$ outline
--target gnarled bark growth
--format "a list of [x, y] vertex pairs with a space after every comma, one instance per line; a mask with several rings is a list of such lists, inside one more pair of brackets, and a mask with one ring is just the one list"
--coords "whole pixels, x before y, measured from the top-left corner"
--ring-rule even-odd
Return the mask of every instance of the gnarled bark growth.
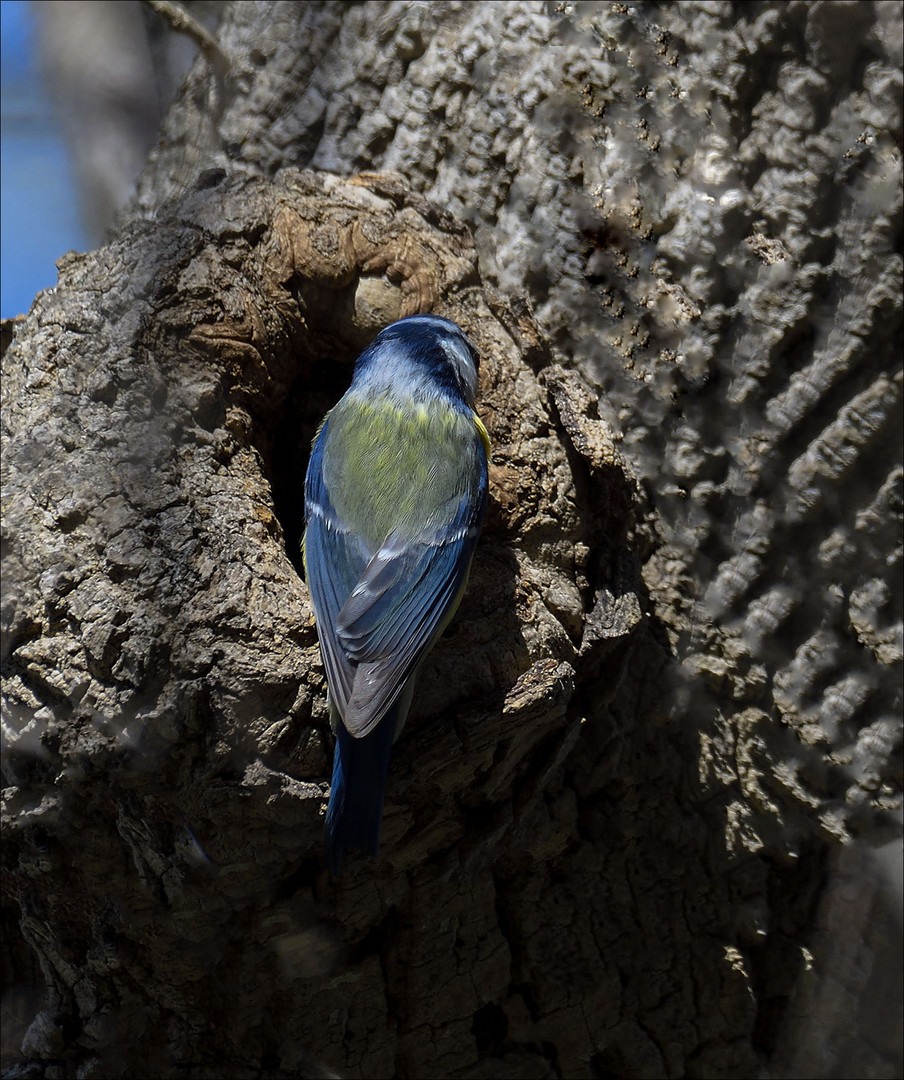
[[[5, 357], [9, 621], [7, 698], [11, 728], [7, 838], [26, 939], [40, 960], [52, 997], [25, 1039], [29, 1052], [48, 1059], [78, 1031], [63, 1056], [92, 1060], [94, 1075], [160, 1075], [209, 1053], [186, 1033], [220, 1028], [224, 1042], [211, 1069], [247, 1068], [288, 1041], [335, 1062], [336, 1008], [377, 1023], [362, 1071], [392, 1071], [385, 999], [395, 994], [410, 1023], [424, 1004], [367, 958], [349, 968], [375, 985], [350, 1001], [340, 978], [332, 1002], [322, 983], [342, 947], [381, 923], [411, 889], [410, 877], [457, 883], [463, 905], [505, 854], [514, 874], [562, 852], [567, 835], [543, 810], [585, 720], [576, 685], [603, 680], [613, 688], [641, 613], [637, 574], [610, 575], [612, 551], [627, 568], [635, 490], [579, 376], [555, 367], [528, 311], [482, 287], [469, 235], [387, 177], [334, 178], [289, 171], [270, 183], [251, 180], [202, 186], [164, 209], [153, 228], [64, 265], [56, 292], [40, 300]], [[339, 883], [324, 877], [320, 838], [329, 759], [323, 682], [309, 600], [297, 570], [304, 466], [315, 425], [345, 387], [356, 351], [387, 321], [420, 310], [436, 310], [465, 326], [482, 355], [480, 410], [493, 440], [492, 509], [461, 614], [423, 671], [408, 734], [396, 757], [380, 862], [352, 864]], [[456, 996], [467, 1018], [485, 1005], [486, 985], [453, 991], [445, 956], [437, 956], [431, 992]], [[296, 1024], [275, 1043], [260, 1028], [287, 987], [296, 987]], [[231, 988], [234, 980], [255, 985], [253, 1006]], [[397, 964], [398, 939], [386, 937], [386, 964]], [[172, 1024], [185, 1027], [185, 1050], [174, 1051]], [[47, 857], [30, 864], [26, 853], [38, 845]], [[313, 1001], [323, 1021], [315, 1035]]]

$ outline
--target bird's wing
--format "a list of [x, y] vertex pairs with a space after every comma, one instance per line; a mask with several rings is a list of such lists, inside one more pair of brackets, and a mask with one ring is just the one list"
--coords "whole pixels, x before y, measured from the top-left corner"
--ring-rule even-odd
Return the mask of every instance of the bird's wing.
[[355, 669], [336, 633], [339, 614], [366, 568], [370, 554], [360, 540], [337, 515], [323, 483], [322, 466], [322, 439], [317, 437], [306, 482], [306, 503], [308, 515], [303, 552], [306, 578], [315, 609], [318, 635], [332, 701], [343, 716], [352, 692]]
[[454, 613], [463, 592], [485, 510], [486, 490], [484, 481], [477, 491], [462, 495], [453, 521], [432, 535], [407, 539], [394, 532], [371, 559], [340, 612], [335, 624], [342, 651], [356, 667], [353, 689], [343, 712], [344, 723], [352, 735], [360, 738], [372, 730], [392, 705], [417, 666]]

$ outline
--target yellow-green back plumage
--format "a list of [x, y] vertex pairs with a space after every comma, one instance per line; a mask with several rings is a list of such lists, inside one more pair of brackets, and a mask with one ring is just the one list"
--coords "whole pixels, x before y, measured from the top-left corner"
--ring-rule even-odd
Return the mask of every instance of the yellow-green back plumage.
[[470, 480], [477, 469], [481, 445], [472, 414], [451, 410], [439, 401], [403, 403], [387, 395], [364, 401], [351, 394], [329, 414], [329, 437], [324, 454], [324, 480], [337, 516], [353, 527], [374, 553], [393, 532], [415, 537], [449, 522], [449, 514], [455, 517], [456, 505], [469, 492]]

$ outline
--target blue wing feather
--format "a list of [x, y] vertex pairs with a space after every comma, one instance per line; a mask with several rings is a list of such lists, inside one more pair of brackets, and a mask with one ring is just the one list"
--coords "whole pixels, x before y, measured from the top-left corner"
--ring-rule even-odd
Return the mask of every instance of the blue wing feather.
[[339, 615], [338, 633], [350, 657], [358, 661], [378, 658], [397, 647], [411, 621], [416, 620], [427, 625], [442, 618], [442, 612], [436, 609], [436, 600], [448, 581], [460, 579], [473, 551], [476, 535], [469, 535], [462, 529], [461, 514], [448, 528], [428, 541], [417, 539], [401, 541], [392, 535], [369, 564]]
[[485, 488], [461, 500], [458, 514], [446, 529], [426, 542], [414, 540], [403, 542], [393, 535], [371, 560], [338, 618], [337, 633], [344, 652], [358, 667], [354, 688], [342, 717], [352, 734], [364, 735], [378, 724], [453, 614], [467, 578], [485, 508]]
[[368, 562], [368, 554], [354, 534], [338, 519], [323, 482], [322, 459], [328, 420], [322, 427], [315, 441], [307, 474], [305, 495], [308, 517], [304, 541], [304, 559], [307, 581], [315, 606], [321, 651], [333, 702], [341, 715], [352, 692], [355, 669], [338, 638], [336, 628], [339, 614]]

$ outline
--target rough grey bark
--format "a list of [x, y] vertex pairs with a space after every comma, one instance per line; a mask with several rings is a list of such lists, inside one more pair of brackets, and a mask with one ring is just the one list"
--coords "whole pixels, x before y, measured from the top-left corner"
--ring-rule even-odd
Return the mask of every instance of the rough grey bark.
[[[224, 80], [197, 64], [131, 205], [106, 249], [62, 266], [59, 289], [39, 300], [4, 357], [5, 915], [15, 988], [4, 1000], [28, 1028], [20, 1053], [50, 1076], [277, 1075], [600, 1077], [899, 1074], [899, 1019], [900, 969], [882, 959], [896, 933], [884, 877], [901, 795], [901, 107], [900, 6], [888, 3], [587, 5], [239, 4], [227, 9], [219, 38], [234, 64]], [[342, 390], [348, 361], [373, 329], [404, 311], [433, 309], [460, 319], [482, 348], [481, 410], [494, 442], [490, 518], [461, 615], [423, 673], [409, 730], [394, 755], [381, 861], [352, 863], [338, 883], [323, 875], [318, 832], [329, 767], [322, 684], [306, 592], [296, 572], [300, 478], [313, 425]], [[381, 173], [347, 182], [323, 174]]]

